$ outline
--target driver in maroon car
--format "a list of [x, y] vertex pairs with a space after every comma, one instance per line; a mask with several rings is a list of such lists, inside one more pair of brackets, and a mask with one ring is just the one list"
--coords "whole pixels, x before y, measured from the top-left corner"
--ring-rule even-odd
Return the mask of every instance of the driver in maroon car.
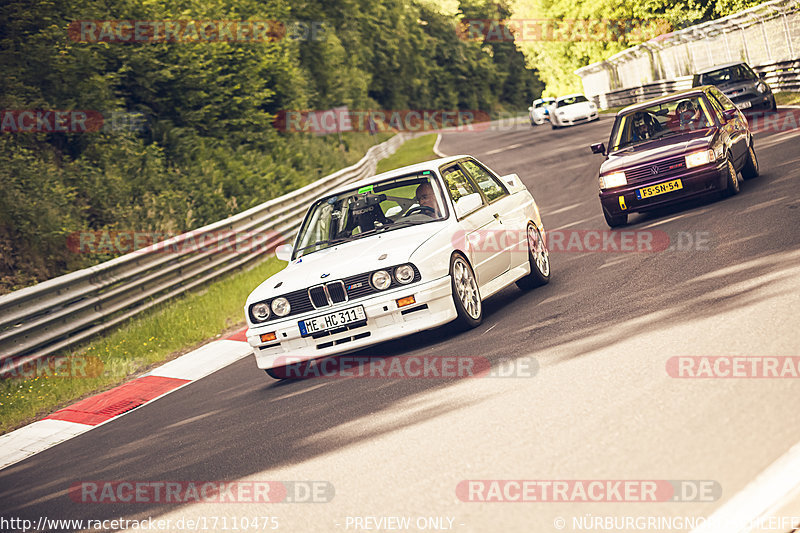
[[678, 118], [680, 126], [685, 126], [699, 120], [700, 116], [700, 109], [690, 100], [683, 100], [676, 105], [676, 115]]

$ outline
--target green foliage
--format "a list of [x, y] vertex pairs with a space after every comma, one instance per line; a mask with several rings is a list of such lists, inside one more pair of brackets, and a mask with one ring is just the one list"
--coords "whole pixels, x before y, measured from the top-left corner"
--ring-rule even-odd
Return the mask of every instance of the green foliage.
[[209, 339], [221, 336], [220, 332], [244, 325], [243, 304], [248, 294], [262, 281], [282, 269], [286, 264], [272, 257], [249, 270], [235, 272], [208, 285], [205, 290], [185, 295], [147, 310], [114, 330], [77, 346], [54, 354], [52, 358], [78, 361], [74, 367], [93, 369], [85, 375], [81, 371], [59, 377], [28, 367], [23, 368], [12, 378], [0, 380], [0, 435], [82, 397], [114, 386], [173, 356], [183, 353]]
[[759, 4], [765, 0], [636, 0], [621, 2], [610, 0], [516, 0], [513, 8], [514, 18], [552, 20], [559, 24], [573, 20], [600, 22], [599, 27], [614, 27], [608, 21], [622, 22], [621, 29], [607, 32], [609, 38], [600, 40], [533, 40], [521, 43], [530, 66], [536, 68], [546, 86], [545, 95], [554, 96], [583, 91], [580, 78], [573, 73], [576, 69], [608, 58], [618, 52], [673, 29], [679, 29], [725, 16]]
[[[341, 2], [270, 0], [86, 0], [82, 2], [11, 0], [0, 5], [0, 62], [4, 67], [0, 83], [0, 110], [95, 110], [107, 119], [102, 131], [87, 133], [0, 133], [0, 254], [0, 293], [90, 265], [111, 257], [75, 254], [66, 247], [67, 235], [81, 230], [121, 230], [182, 232], [220, 219], [284, 193], [358, 160], [377, 139], [365, 133], [345, 133], [342, 151], [337, 136], [312, 136], [277, 131], [272, 122], [280, 110], [326, 109], [344, 104], [353, 109], [468, 109], [489, 112], [499, 109], [524, 109], [543, 88], [513, 43], [480, 43], [459, 39], [454, 18], [438, 11], [434, 4], [412, 0], [345, 0]], [[74, 20], [255, 20], [300, 21], [317, 30], [300, 40], [291, 35], [271, 42], [87, 43], [71, 40], [67, 29]], [[468, 0], [461, 13], [486, 17], [509, 12], [484, 0]]]
[[438, 157], [433, 151], [437, 136], [435, 133], [414, 138], [405, 142], [399, 150], [390, 156], [380, 161], [377, 166], [377, 173], [382, 173], [402, 167], [434, 159]]

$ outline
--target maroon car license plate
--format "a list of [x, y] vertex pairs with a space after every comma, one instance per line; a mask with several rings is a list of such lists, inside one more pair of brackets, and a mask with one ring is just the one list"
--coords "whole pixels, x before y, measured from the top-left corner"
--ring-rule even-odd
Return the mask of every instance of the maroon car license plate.
[[676, 179], [671, 181], [655, 185], [642, 188], [636, 190], [637, 199], [642, 199], [682, 189], [683, 187], [680, 179]]

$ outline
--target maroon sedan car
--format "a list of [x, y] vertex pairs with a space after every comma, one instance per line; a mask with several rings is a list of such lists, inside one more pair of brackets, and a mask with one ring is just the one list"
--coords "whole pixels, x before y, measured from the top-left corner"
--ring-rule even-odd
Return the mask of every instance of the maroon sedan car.
[[714, 86], [701, 86], [626, 107], [618, 113], [612, 130], [608, 148], [602, 143], [591, 145], [592, 152], [607, 155], [599, 174], [600, 199], [606, 221], [611, 228], [626, 224], [629, 213], [646, 211], [707, 194], [733, 195], [739, 192], [739, 171], [745, 180], [759, 175], [758, 164], [747, 120], [737, 107]]

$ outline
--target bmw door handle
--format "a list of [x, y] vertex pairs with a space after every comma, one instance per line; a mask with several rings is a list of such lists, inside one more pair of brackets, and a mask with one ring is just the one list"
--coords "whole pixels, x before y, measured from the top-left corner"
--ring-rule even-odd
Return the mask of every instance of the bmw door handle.
[[498, 213], [494, 213], [496, 214], [493, 214], [493, 217], [499, 221], [502, 225], [502, 221]]

